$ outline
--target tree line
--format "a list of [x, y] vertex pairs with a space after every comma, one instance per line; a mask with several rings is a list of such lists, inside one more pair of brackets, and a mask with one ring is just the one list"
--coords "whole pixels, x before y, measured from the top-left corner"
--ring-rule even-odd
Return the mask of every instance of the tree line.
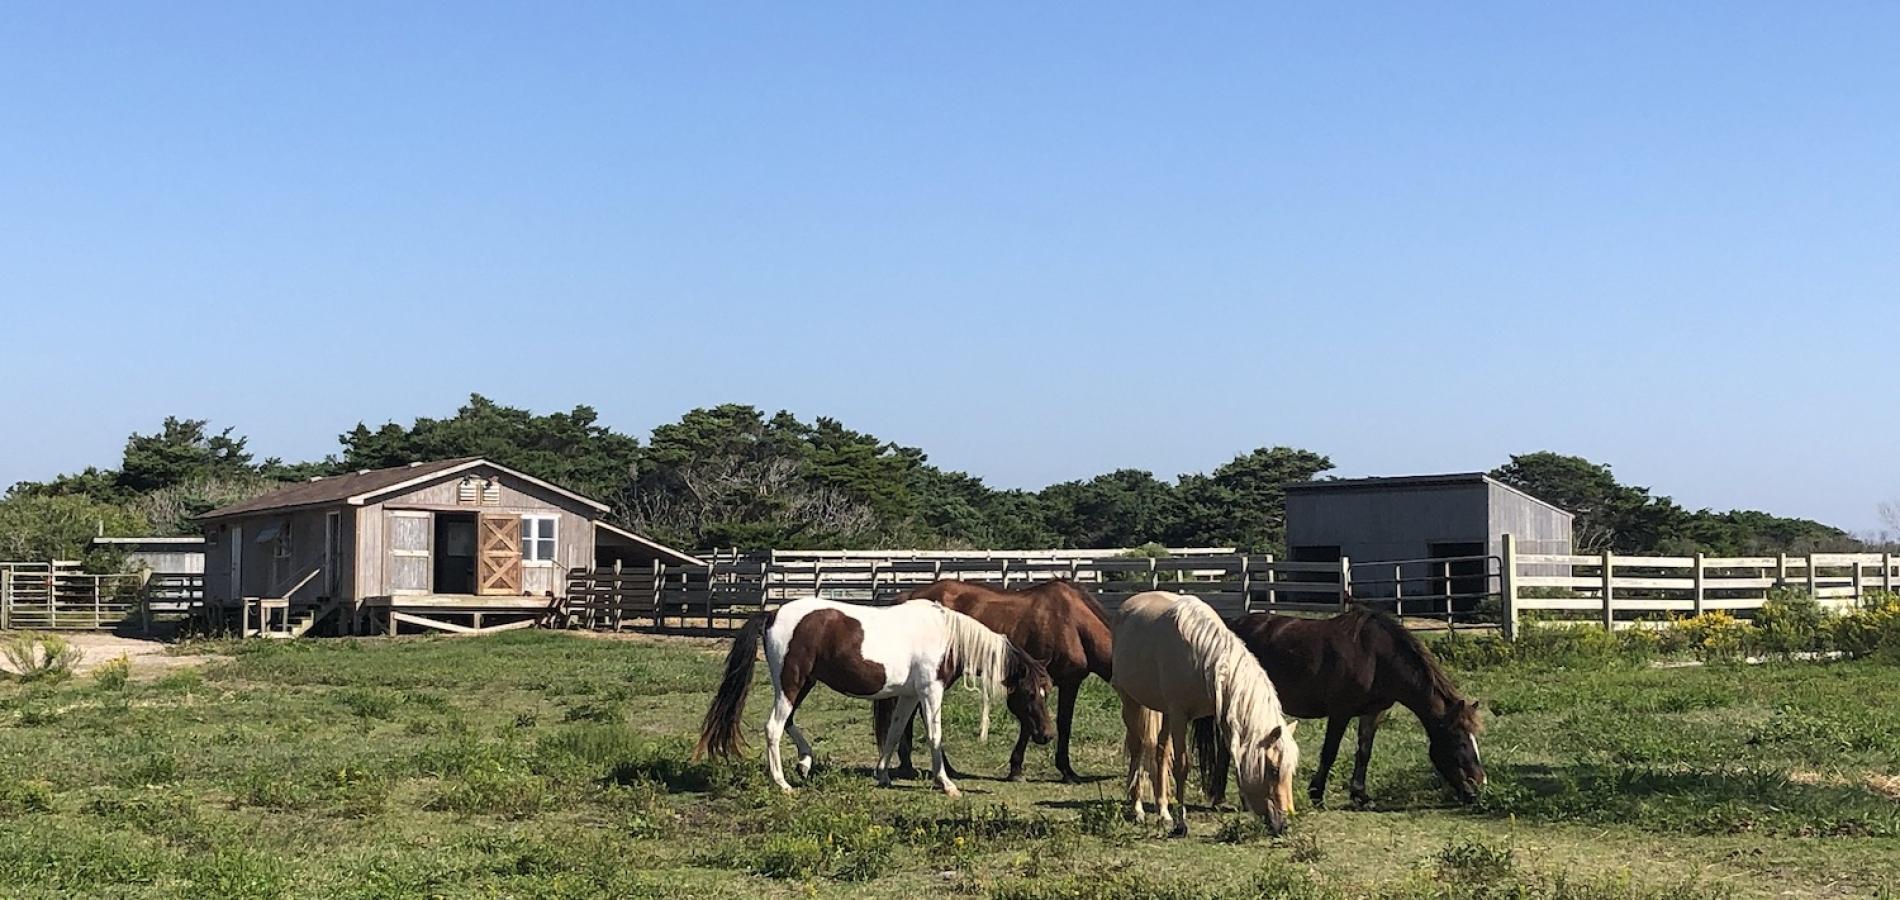
[[[991, 488], [978, 476], [934, 467], [923, 450], [886, 441], [823, 416], [811, 421], [737, 404], [697, 409], [654, 429], [645, 442], [604, 425], [590, 406], [541, 415], [474, 395], [453, 416], [354, 428], [339, 436], [340, 451], [315, 461], [256, 460], [234, 429], [213, 430], [207, 421], [167, 417], [156, 432], [129, 436], [119, 466], [13, 485], [0, 500], [0, 559], [80, 559], [93, 535], [191, 534], [197, 514], [306, 478], [452, 457], [481, 456], [609, 503], [613, 522], [680, 547], [847, 549], [910, 548], [1085, 548], [1141, 546], [1231, 546], [1254, 552], [1284, 552], [1284, 484], [1322, 478], [1334, 465], [1320, 452], [1283, 446], [1255, 448], [1210, 471], [1165, 480], [1146, 470], [1122, 469], [1033, 491]], [[1857, 543], [1847, 532], [1820, 523], [1751, 511], [1686, 510], [1667, 497], [1616, 480], [1609, 466], [1548, 451], [1514, 456], [1492, 475], [1575, 513], [1578, 551], [1724, 554], [1847, 548]]]

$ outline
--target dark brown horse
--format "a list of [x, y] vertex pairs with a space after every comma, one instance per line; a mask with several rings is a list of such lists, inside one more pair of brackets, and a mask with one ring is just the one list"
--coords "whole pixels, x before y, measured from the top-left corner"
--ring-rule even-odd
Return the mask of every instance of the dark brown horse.
[[[1428, 649], [1398, 619], [1358, 605], [1330, 619], [1306, 619], [1254, 613], [1228, 622], [1269, 674], [1287, 715], [1329, 720], [1317, 769], [1308, 788], [1314, 806], [1323, 806], [1327, 780], [1348, 723], [1358, 719], [1357, 748], [1350, 789], [1354, 806], [1367, 807], [1366, 773], [1378, 725], [1393, 704], [1403, 705], [1417, 715], [1429, 738], [1429, 756], [1438, 771], [1464, 801], [1474, 801], [1485, 780], [1475, 737], [1482, 727], [1477, 703], [1461, 696]], [[1224, 793], [1227, 764], [1224, 741], [1200, 740], [1204, 786], [1216, 803]], [[1211, 723], [1197, 723], [1197, 738], [1210, 737]]]
[[[1018, 590], [1005, 590], [958, 580], [943, 580], [909, 593], [904, 599], [928, 599], [974, 618], [1044, 664], [1058, 695], [1055, 764], [1065, 783], [1079, 780], [1070, 760], [1071, 725], [1076, 699], [1083, 681], [1092, 673], [1107, 682], [1112, 672], [1112, 632], [1107, 613], [1090, 594], [1065, 580], [1053, 580]], [[1027, 745], [1033, 736], [1028, 728], [1021, 726], [1010, 760], [1010, 780], [1021, 779]], [[881, 701], [876, 707], [878, 740], [882, 744], [895, 704]], [[911, 725], [907, 723], [904, 737], [899, 743], [901, 768], [910, 769]]]

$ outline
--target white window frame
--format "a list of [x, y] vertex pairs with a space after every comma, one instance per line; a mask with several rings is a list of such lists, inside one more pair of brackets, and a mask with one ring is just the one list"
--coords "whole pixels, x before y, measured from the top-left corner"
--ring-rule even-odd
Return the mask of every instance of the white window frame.
[[[547, 534], [542, 536], [540, 527], [532, 528], [533, 538], [523, 536], [521, 550], [523, 564], [529, 566], [553, 566], [557, 564], [560, 546], [559, 539], [559, 517], [551, 515], [521, 515], [520, 519], [525, 531], [531, 522], [547, 523]], [[548, 558], [540, 558], [534, 555], [535, 545], [539, 541], [548, 541], [551, 545]]]

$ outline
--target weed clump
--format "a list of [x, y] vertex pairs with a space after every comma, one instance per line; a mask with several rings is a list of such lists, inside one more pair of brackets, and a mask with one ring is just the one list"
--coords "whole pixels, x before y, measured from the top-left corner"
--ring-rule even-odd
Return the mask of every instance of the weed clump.
[[0, 645], [0, 656], [4, 658], [14, 677], [23, 682], [58, 682], [69, 678], [75, 668], [84, 658], [84, 651], [57, 634], [41, 634], [23, 633], [7, 637]]

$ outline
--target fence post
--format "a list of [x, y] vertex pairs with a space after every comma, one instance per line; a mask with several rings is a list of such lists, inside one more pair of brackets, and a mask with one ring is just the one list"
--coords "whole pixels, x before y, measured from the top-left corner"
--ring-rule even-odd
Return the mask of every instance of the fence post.
[[10, 626], [10, 620], [12, 600], [12, 570], [8, 568], [0, 568], [0, 630], [7, 630]]
[[1894, 561], [1892, 553], [1882, 553], [1882, 589], [1889, 592], [1893, 591]]
[[1150, 569], [1150, 590], [1158, 590], [1158, 574], [1156, 564], [1158, 563], [1154, 557], [1149, 557]]
[[1501, 536], [1500, 580], [1501, 628], [1503, 636], [1508, 640], [1514, 640], [1518, 631], [1517, 549], [1515, 535], [1506, 533]]
[[1806, 558], [1807, 591], [1810, 598], [1819, 602], [1817, 569], [1814, 555], [1811, 551]]
[[1277, 605], [1277, 594], [1276, 590], [1277, 570], [1274, 565], [1276, 559], [1270, 554], [1265, 557], [1267, 564], [1266, 576], [1267, 586], [1266, 592], [1267, 596], [1266, 600], [1269, 610]]
[[1342, 556], [1339, 561], [1339, 581], [1338, 590], [1340, 611], [1344, 612], [1347, 608], [1352, 596], [1351, 587], [1351, 568], [1350, 557]]
[[1704, 614], [1706, 590], [1706, 554], [1699, 550], [1695, 555], [1695, 559], [1693, 571], [1693, 613], [1696, 617]]
[[1601, 563], [1601, 590], [1603, 606], [1602, 613], [1603, 626], [1609, 631], [1614, 631], [1614, 615], [1613, 598], [1614, 594], [1613, 577], [1614, 555], [1606, 549], [1602, 554]]
[[1851, 563], [1853, 599], [1853, 606], [1860, 606], [1864, 594], [1864, 587], [1862, 562], [1856, 557]]
[[1775, 587], [1785, 587], [1787, 579], [1787, 555], [1784, 551], [1777, 554], [1776, 583]]
[[1403, 618], [1403, 564], [1394, 564], [1393, 569], [1393, 587], [1394, 615]]
[[99, 630], [103, 629], [102, 610], [102, 595], [104, 591], [103, 576], [92, 576], [91, 580], [93, 616], [93, 630]]
[[140, 577], [137, 595], [140, 608], [142, 634], [149, 636], [151, 632], [150, 585], [151, 573], [149, 569], [142, 569]]
[[1240, 558], [1242, 605], [1242, 614], [1252, 613], [1251, 576], [1248, 556], [1244, 554]]

